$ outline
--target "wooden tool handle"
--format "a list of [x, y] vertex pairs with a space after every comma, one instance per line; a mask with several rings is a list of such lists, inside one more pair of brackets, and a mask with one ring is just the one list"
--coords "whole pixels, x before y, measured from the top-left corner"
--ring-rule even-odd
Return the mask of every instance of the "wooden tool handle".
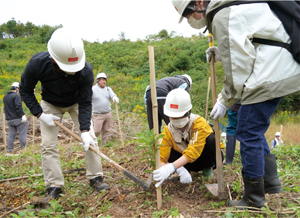
[[[114, 166], [126, 176], [142, 187], [145, 191], [146, 190], [148, 189], [150, 185], [146, 184], [146, 183], [139, 179], [127, 170], [105, 155], [98, 150], [93, 146], [90, 145], [89, 148], [91, 150], [98, 154], [101, 157], [110, 163]], [[54, 121], [55, 124], [62, 129], [68, 133], [80, 142], [83, 142], [81, 138], [76, 134], [63, 125], [59, 122], [58, 121]]]

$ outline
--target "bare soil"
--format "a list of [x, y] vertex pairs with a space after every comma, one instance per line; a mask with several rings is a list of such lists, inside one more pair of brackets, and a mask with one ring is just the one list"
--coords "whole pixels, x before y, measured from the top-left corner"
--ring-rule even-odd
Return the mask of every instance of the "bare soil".
[[[193, 182], [189, 185], [181, 184], [175, 174], [162, 184], [162, 206], [159, 210], [157, 207], [157, 195], [155, 186], [153, 181], [149, 189], [145, 191], [106, 161], [102, 159], [102, 164], [105, 182], [111, 186], [111, 189], [100, 194], [94, 191], [89, 187], [89, 183], [85, 176], [85, 171], [64, 174], [65, 178], [68, 182], [69, 186], [64, 188], [64, 196], [58, 200], [64, 211], [73, 211], [79, 207], [79, 217], [97, 217], [109, 215], [112, 217], [153, 217], [155, 213], [161, 212], [161, 217], [169, 217], [171, 212], [176, 210], [184, 217], [219, 217], [224, 215], [226, 208], [225, 204], [230, 197], [239, 199], [243, 192], [243, 186], [240, 171], [241, 165], [239, 156], [237, 153], [235, 159], [235, 164], [231, 166], [223, 166], [223, 175], [227, 199], [221, 200], [214, 196], [206, 189], [205, 184], [210, 184], [217, 183], [216, 170], [214, 170], [215, 176], [209, 180], [203, 177], [201, 172], [197, 173], [192, 173]], [[39, 180], [33, 180], [32, 186], [24, 185], [32, 180], [27, 179], [12, 181], [8, 181], [0, 183], [0, 216], [15, 208], [14, 213], [24, 210], [21, 206], [26, 203], [35, 204], [45, 195], [45, 190], [42, 186], [43, 177], [41, 176]], [[120, 141], [120, 146], [100, 148], [100, 151], [110, 157], [117, 162], [123, 167], [145, 182], [152, 173], [145, 173], [145, 170], [150, 169], [149, 165], [139, 161], [143, 152], [134, 148], [138, 145], [134, 142], [126, 143], [123, 148]], [[265, 194], [270, 207], [277, 209], [286, 207], [286, 199], [292, 201], [299, 201], [299, 193], [283, 193], [272, 195]], [[66, 161], [71, 158], [77, 158], [78, 161], [84, 159], [84, 151], [69, 153], [60, 151], [61, 161]], [[70, 136], [61, 130], [59, 132], [59, 143], [63, 147], [68, 147], [70, 142]], [[114, 121], [112, 133], [110, 140], [119, 141], [117, 122]], [[40, 135], [38, 122], [36, 122], [35, 131], [35, 139], [36, 147], [40, 142]], [[33, 138], [33, 130], [31, 124], [28, 133], [28, 141], [27, 145], [31, 146]], [[1, 155], [5, 155], [3, 144], [3, 139], [1, 133], [0, 142], [2, 145], [0, 148]], [[24, 150], [18, 150], [19, 145], [17, 139], [14, 154], [20, 154]], [[234, 183], [241, 184], [241, 189], [237, 190], [232, 189]], [[65, 121], [62, 123], [70, 129], [72, 129], [71, 122]], [[37, 205], [34, 210], [39, 211], [41, 208]], [[128, 141], [129, 137], [125, 134], [124, 139]], [[72, 167], [62, 169], [69, 171]], [[253, 213], [252, 216], [258, 215], [258, 213]], [[102, 209], [102, 213], [99, 213], [99, 209]], [[23, 175], [27, 175], [25, 171]]]

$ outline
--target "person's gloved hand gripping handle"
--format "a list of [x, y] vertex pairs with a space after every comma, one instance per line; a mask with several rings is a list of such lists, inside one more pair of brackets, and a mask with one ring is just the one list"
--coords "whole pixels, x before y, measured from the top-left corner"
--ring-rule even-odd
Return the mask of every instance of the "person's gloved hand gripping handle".
[[49, 126], [56, 126], [55, 122], [54, 124], [54, 120], [55, 120], [59, 121], [60, 119], [59, 117], [52, 114], [45, 114], [44, 112], [42, 113], [38, 116], [38, 119], [42, 121], [44, 123]]
[[227, 111], [227, 107], [218, 101], [217, 101], [213, 108], [213, 109], [210, 114], [210, 116], [212, 116], [215, 121], [218, 118], [223, 118], [225, 115]]
[[89, 149], [89, 145], [95, 146], [95, 142], [94, 141], [87, 130], [86, 131], [82, 131], [81, 136], [83, 142], [82, 145], [85, 151], [88, 151]]

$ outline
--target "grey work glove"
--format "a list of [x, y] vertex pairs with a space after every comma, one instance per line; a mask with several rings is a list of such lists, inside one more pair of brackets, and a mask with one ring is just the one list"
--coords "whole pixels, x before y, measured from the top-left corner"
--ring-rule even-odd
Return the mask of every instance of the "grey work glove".
[[192, 182], [192, 178], [189, 172], [188, 172], [183, 166], [179, 168], [178, 167], [177, 172], [180, 178], [180, 182], [183, 183], [190, 183]]
[[220, 54], [219, 56], [218, 48], [214, 46], [213, 47], [209, 47], [206, 51], [206, 56], [207, 62], [209, 62], [210, 63], [212, 55], [213, 53], [215, 56], [215, 62], [221, 61]]
[[95, 146], [95, 142], [94, 141], [90, 135], [89, 132], [83, 132], [82, 131], [81, 136], [83, 143], [81, 143], [85, 151], [88, 151], [89, 149], [89, 145]]
[[54, 119], [55, 120], [59, 121], [60, 119], [60, 118], [52, 114], [48, 114], [42, 113], [38, 119], [42, 121], [44, 123], [49, 126], [56, 126], [56, 124], [54, 123]]
[[173, 172], [174, 174], [175, 169], [174, 165], [171, 163], [168, 164], [163, 166], [158, 169], [153, 171], [153, 178], [156, 182], [157, 181], [159, 182], [155, 184], [155, 186], [156, 188], [160, 186], [166, 178], [167, 179]]
[[213, 109], [210, 114], [210, 116], [212, 116], [215, 121], [218, 118], [223, 118], [225, 115], [227, 111], [227, 107], [218, 101], [217, 101], [213, 108]]

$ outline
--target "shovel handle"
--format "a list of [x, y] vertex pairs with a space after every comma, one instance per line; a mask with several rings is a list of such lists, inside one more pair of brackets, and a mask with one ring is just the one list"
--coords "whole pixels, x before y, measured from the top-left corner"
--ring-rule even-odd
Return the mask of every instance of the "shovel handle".
[[[94, 147], [90, 145], [89, 148], [91, 150], [98, 154], [101, 157], [110, 163], [114, 166], [126, 176], [142, 187], [145, 191], [146, 190], [151, 186], [139, 179], [130, 172], [121, 166], [101, 152]], [[59, 122], [58, 121], [54, 121], [55, 124], [62, 129], [68, 133], [80, 142], [83, 142], [81, 138], [82, 137], [80, 137], [72, 131], [63, 125]]]
[[[226, 198], [226, 194], [224, 190], [223, 174], [222, 163], [222, 159], [220, 146], [219, 129], [219, 124], [218, 119], [215, 119], [214, 122], [215, 135], [216, 151], [216, 159], [217, 171], [218, 191], [218, 195], [219, 199], [224, 199]], [[214, 106], [217, 101], [216, 83], [215, 68], [215, 64], [214, 66], [215, 58], [214, 54], [213, 53], [211, 59], [210, 63], [211, 73], [212, 87], [212, 91], [213, 104]], [[209, 33], [209, 47], [213, 47], [213, 37], [211, 33]]]

